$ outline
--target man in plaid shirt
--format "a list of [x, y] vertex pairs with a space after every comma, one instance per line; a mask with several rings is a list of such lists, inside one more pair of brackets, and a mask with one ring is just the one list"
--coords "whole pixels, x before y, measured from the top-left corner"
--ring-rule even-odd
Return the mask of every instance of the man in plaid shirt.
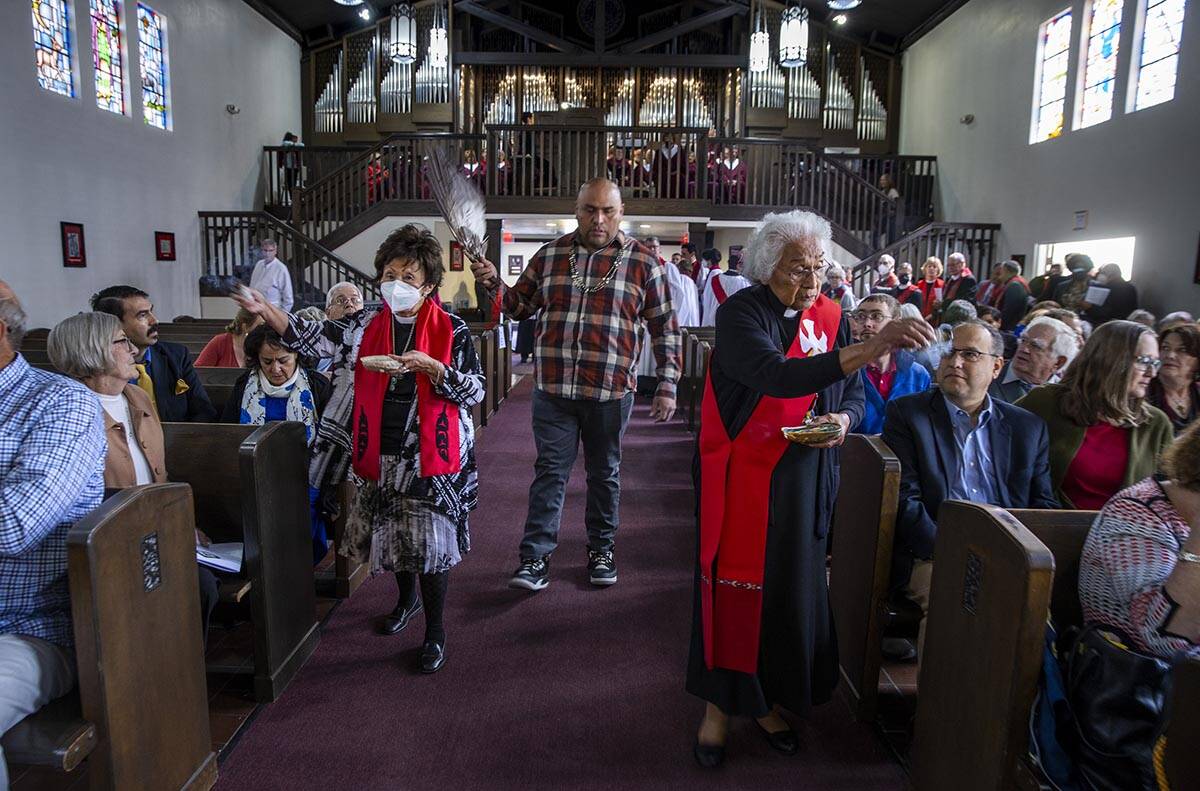
[[566, 485], [582, 439], [588, 483], [585, 521], [588, 535], [588, 565], [591, 583], [605, 587], [617, 581], [613, 550], [618, 524], [620, 442], [632, 408], [642, 323], [649, 328], [659, 382], [650, 414], [660, 423], [674, 415], [681, 339], [663, 267], [645, 246], [619, 232], [624, 208], [617, 184], [601, 177], [583, 184], [576, 203], [577, 231], [547, 244], [535, 254], [513, 288], [505, 288], [490, 261], [472, 263], [475, 278], [492, 293], [500, 289], [504, 314], [519, 321], [539, 312], [535, 351], [535, 385], [532, 424], [538, 452], [521, 550], [521, 563], [509, 584], [536, 592], [549, 584], [549, 555], [555, 550]]
[[[68, 584], [66, 536], [72, 524], [100, 504], [103, 494], [103, 476], [106, 447], [100, 405], [95, 395], [78, 383], [33, 368], [17, 353], [25, 328], [25, 315], [10, 288], [0, 280], [0, 444], [0, 735], [49, 701], [70, 691], [76, 677]], [[0, 789], [8, 789], [7, 769], [0, 749]]]

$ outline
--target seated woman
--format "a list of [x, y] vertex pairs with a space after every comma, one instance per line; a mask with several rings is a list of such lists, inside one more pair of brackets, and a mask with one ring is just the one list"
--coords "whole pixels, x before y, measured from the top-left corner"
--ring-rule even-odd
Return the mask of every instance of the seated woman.
[[1151, 329], [1129, 321], [1113, 321], [1096, 328], [1059, 383], [1036, 388], [1015, 403], [1045, 419], [1049, 430], [1051, 475], [1056, 495], [1065, 509], [1099, 510], [1116, 492], [1154, 474], [1159, 456], [1170, 443], [1174, 433], [1166, 415], [1145, 401], [1149, 385], [1160, 364], [1157, 339]]
[[[321, 488], [326, 503], [349, 477], [358, 489], [348, 516], [346, 545], [338, 548], [342, 554], [369, 557], [373, 571], [394, 571], [400, 595], [394, 610], [383, 621], [381, 632], [398, 634], [424, 606], [426, 633], [421, 659], [421, 672], [434, 673], [445, 664], [445, 631], [442, 619], [450, 571], [470, 548], [468, 517], [477, 504], [478, 487], [471, 408], [485, 398], [484, 381], [468, 325], [431, 301], [443, 279], [442, 248], [431, 232], [410, 223], [392, 232], [377, 249], [374, 264], [385, 305], [352, 313], [335, 322], [308, 323], [267, 303], [260, 294], [235, 298], [241, 306], [259, 315], [293, 347], [316, 357], [333, 357], [333, 392], [328, 412], [320, 427], [310, 468], [310, 484]], [[417, 599], [418, 578], [423, 602]]]
[[1085, 623], [1105, 626], [1120, 632], [1138, 651], [1168, 659], [1183, 650], [1200, 656], [1200, 531], [1191, 528], [1200, 521], [1200, 426], [1194, 424], [1172, 443], [1163, 458], [1164, 482], [1149, 477], [1118, 493], [1103, 506], [1087, 537], [1080, 561], [1079, 592]]
[[[280, 335], [266, 325], [257, 327], [245, 340], [246, 372], [237, 380], [221, 415], [220, 422], [258, 425], [285, 420], [301, 422], [305, 427], [306, 442], [311, 447], [316, 437], [318, 422], [333, 388], [326, 377], [314, 370], [301, 365], [297, 354], [285, 345]], [[310, 504], [313, 508], [312, 529], [314, 564], [320, 561], [328, 551], [327, 528], [317, 509], [318, 490], [310, 486]]]
[[240, 368], [245, 365], [244, 348], [245, 337], [253, 329], [261, 323], [261, 317], [255, 316], [244, 310], [239, 310], [235, 317], [225, 327], [223, 332], [209, 341], [193, 363], [197, 367], [221, 367]]
[[[157, 413], [146, 392], [129, 381], [138, 379], [134, 361], [136, 349], [128, 339], [120, 321], [112, 315], [94, 312], [77, 314], [59, 323], [47, 337], [47, 354], [57, 370], [77, 380], [96, 393], [103, 409], [107, 446], [104, 475], [105, 494], [133, 486], [167, 482], [164, 435]], [[203, 638], [205, 643], [211, 614], [218, 600], [218, 585], [215, 575], [203, 566], [198, 566]], [[209, 539], [197, 529], [197, 542], [209, 545]]]
[[1200, 385], [1197, 381], [1200, 376], [1200, 329], [1195, 324], [1183, 323], [1174, 325], [1161, 331], [1158, 337], [1162, 367], [1150, 386], [1149, 401], [1168, 416], [1177, 435], [1196, 419], [1200, 410]]
[[[722, 764], [730, 716], [753, 716], [773, 749], [792, 755], [799, 749], [798, 737], [779, 713], [784, 709], [803, 717], [813, 705], [828, 701], [838, 680], [837, 648], [826, 580], [826, 543], [839, 476], [837, 447], [863, 416], [864, 400], [859, 368], [901, 348], [930, 344], [935, 336], [926, 321], [898, 319], [881, 328], [869, 341], [854, 344], [840, 305], [819, 293], [827, 267], [824, 251], [831, 243], [830, 223], [812, 213], [767, 214], [748, 241], [745, 274], [754, 284], [726, 299], [716, 317], [716, 343], [709, 370], [698, 449], [699, 552], [686, 689], [708, 703], [694, 748], [695, 759], [705, 768]], [[816, 445], [792, 444], [782, 436], [781, 428], [803, 424], [809, 418], [830, 432]]]

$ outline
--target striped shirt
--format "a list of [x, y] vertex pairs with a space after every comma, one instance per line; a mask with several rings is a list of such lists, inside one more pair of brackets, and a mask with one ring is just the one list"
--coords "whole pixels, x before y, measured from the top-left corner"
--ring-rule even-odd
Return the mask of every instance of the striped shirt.
[[[526, 319], [541, 310], [536, 336], [535, 357], [537, 388], [565, 399], [616, 400], [636, 388], [636, 368], [643, 321], [649, 330], [658, 381], [657, 395], [674, 398], [680, 373], [681, 337], [663, 267], [644, 246], [620, 232], [609, 245], [590, 254], [575, 241], [574, 232], [545, 245], [533, 257], [513, 288], [502, 287], [504, 313], [516, 320]], [[593, 294], [584, 293], [572, 283], [569, 259], [574, 246], [577, 254], [576, 270], [588, 286], [600, 282], [615, 265], [620, 267], [611, 282]]]
[[99, 398], [86, 388], [59, 375], [34, 369], [19, 355], [0, 371], [0, 506], [0, 634], [18, 634], [40, 638], [63, 647], [73, 646], [73, 636], [67, 576], [67, 534], [73, 524], [98, 506], [103, 498], [106, 442]]

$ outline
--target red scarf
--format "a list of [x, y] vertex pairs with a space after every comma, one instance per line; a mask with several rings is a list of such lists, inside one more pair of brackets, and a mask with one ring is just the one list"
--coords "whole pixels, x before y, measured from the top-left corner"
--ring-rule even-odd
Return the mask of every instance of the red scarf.
[[[762, 592], [772, 472], [790, 443], [781, 436], [781, 427], [802, 424], [818, 394], [783, 399], [764, 396], [738, 436], [730, 440], [716, 404], [710, 367], [703, 401], [699, 444], [701, 460], [700, 546], [701, 610], [706, 666], [711, 669], [717, 667], [748, 673], [757, 672], [763, 599]], [[800, 339], [807, 321], [812, 323], [812, 337], [825, 336], [827, 352], [834, 348], [841, 318], [841, 306], [822, 295], [801, 317], [800, 329], [786, 354], [790, 358], [806, 357], [820, 352], [803, 352]]]
[[[367, 370], [360, 361], [366, 356], [394, 354], [391, 312], [385, 306], [365, 329], [354, 373], [355, 393], [351, 427], [353, 442], [353, 468], [358, 475], [369, 480], [378, 480], [380, 476], [380, 458], [382, 409], [390, 375]], [[460, 443], [458, 406], [435, 393], [427, 375], [413, 373], [416, 377], [420, 464], [422, 477], [458, 473], [460, 469]], [[450, 363], [453, 338], [453, 327], [444, 309], [427, 300], [418, 313], [414, 327], [413, 348], [446, 365]]]
[[726, 292], [720, 280], [719, 273], [712, 275], [712, 286], [714, 294], [719, 304], [723, 304], [728, 297]]
[[995, 285], [989, 294], [989, 304], [993, 307], [999, 308], [1003, 300], [1003, 297], [1006, 292], [1010, 282], [1015, 281], [1019, 283], [1025, 287], [1026, 295], [1029, 293], [1029, 287], [1027, 282], [1020, 275], [1015, 275], [1014, 277], [1002, 284]]

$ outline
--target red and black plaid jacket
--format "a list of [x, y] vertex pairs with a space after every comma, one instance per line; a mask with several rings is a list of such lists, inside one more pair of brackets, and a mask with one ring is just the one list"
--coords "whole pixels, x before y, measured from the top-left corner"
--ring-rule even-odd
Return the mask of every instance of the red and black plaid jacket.
[[[578, 245], [576, 268], [588, 286], [600, 281], [619, 260], [621, 268], [610, 283], [595, 293], [585, 294], [571, 282], [569, 256], [576, 239], [574, 232], [545, 245], [532, 258], [512, 289], [503, 286], [503, 312], [515, 320], [527, 318], [541, 310], [536, 338], [536, 386], [549, 394], [572, 399], [614, 400], [636, 388], [636, 373], [642, 322], [649, 328], [659, 382], [656, 395], [674, 398], [680, 371], [681, 338], [664, 270], [645, 246], [621, 233], [607, 246], [591, 254]], [[632, 245], [627, 256], [622, 254], [626, 245]]]

